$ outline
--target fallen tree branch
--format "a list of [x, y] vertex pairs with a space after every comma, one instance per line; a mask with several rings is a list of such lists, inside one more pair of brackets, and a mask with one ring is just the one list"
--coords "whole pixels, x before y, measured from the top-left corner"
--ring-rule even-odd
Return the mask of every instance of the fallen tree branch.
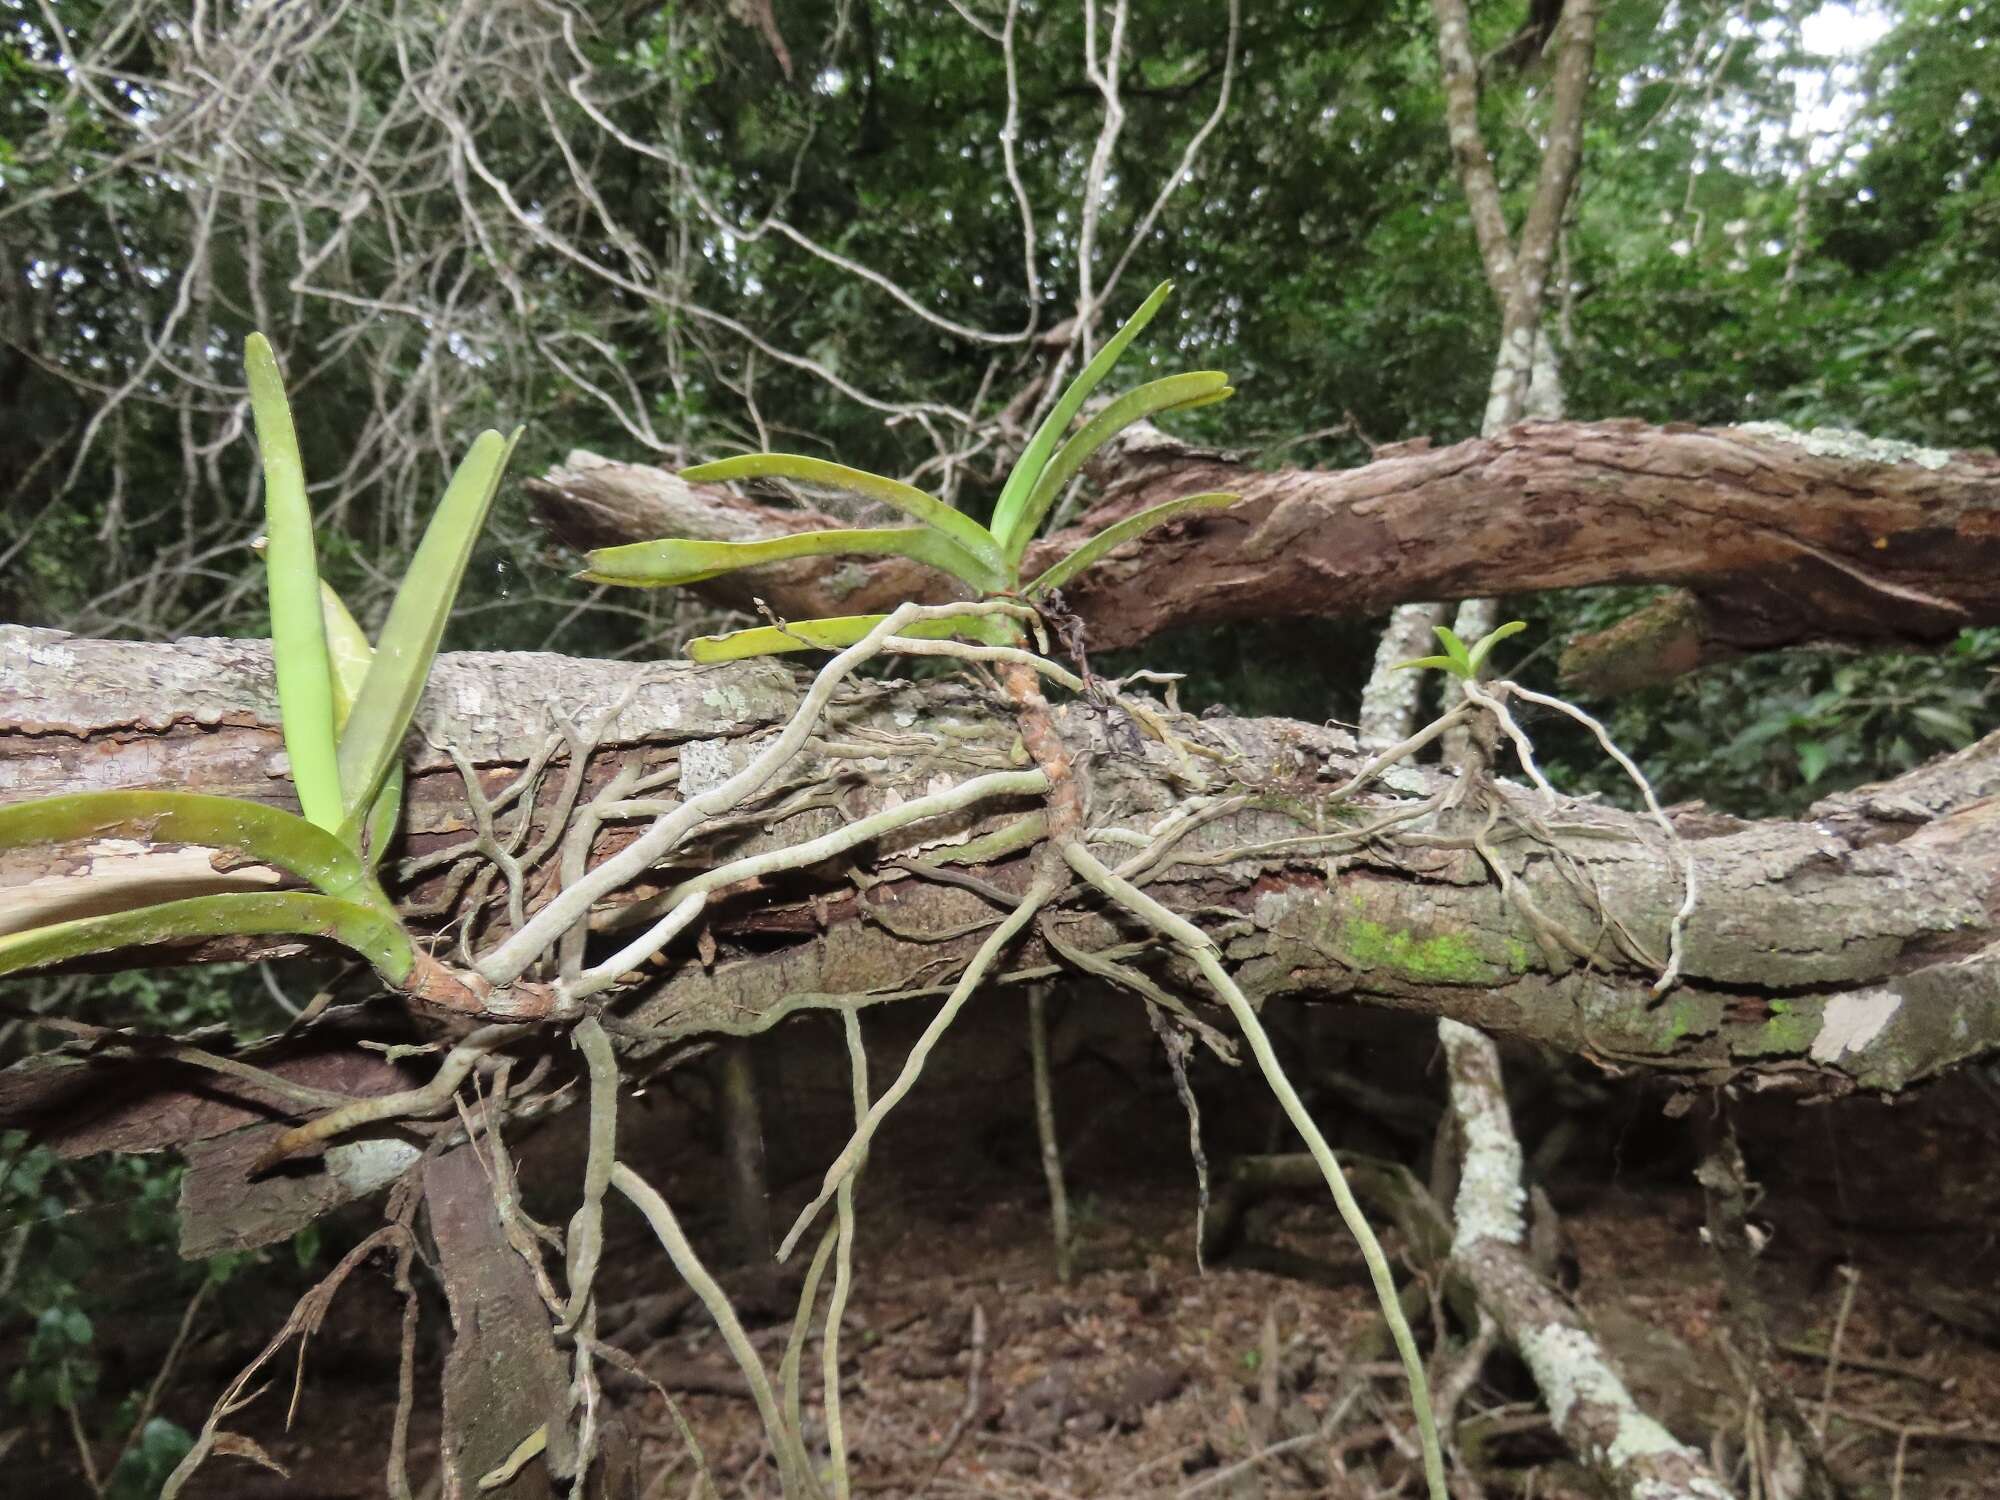
[[[1727, 1078], [1807, 1096], [1900, 1089], [2000, 1046], [1994, 882], [2000, 875], [2000, 736], [1884, 784], [1829, 798], [1798, 823], [1689, 820], [1677, 851], [1647, 819], [1592, 804], [1533, 801], [1536, 825], [1558, 836], [1600, 907], [1523, 839], [1488, 844], [1515, 888], [1567, 932], [1603, 941], [1592, 965], [1545, 953], [1474, 845], [1485, 837], [1430, 805], [1452, 782], [1443, 772], [1401, 765], [1357, 789], [1361, 758], [1342, 732], [1283, 721], [1175, 721], [1203, 755], [1180, 754], [1082, 706], [1056, 710], [1058, 731], [1088, 776], [1097, 827], [1182, 832], [1132, 877], [1172, 911], [1233, 910], [1235, 925], [1217, 931], [1221, 955], [1252, 1001], [1332, 996], [1457, 1020], [1590, 1056], [1606, 1069], [1652, 1072], [1702, 1085]], [[714, 894], [705, 919], [724, 948], [713, 966], [671, 954], [637, 1006], [619, 1005], [621, 1028], [651, 1050], [704, 1033], [756, 1031], [830, 994], [876, 1003], [929, 994], [970, 957], [995, 909], [978, 891], [915, 877], [892, 862], [961, 845], [1017, 820], [1028, 799], [1003, 800], [899, 827], [811, 872], [778, 872]], [[10, 799], [93, 787], [173, 784], [286, 804], [266, 648], [250, 641], [120, 644], [0, 628], [0, 787]], [[797, 709], [801, 680], [770, 663], [703, 669], [477, 653], [442, 658], [411, 750], [405, 859], [465, 841], [471, 812], [446, 743], [503, 785], [545, 739], [548, 719], [622, 703], [584, 771], [587, 796], [630, 765], [677, 768], [685, 795], [725, 782]], [[958, 782], [1006, 766], [1016, 726], [1008, 703], [953, 681], [852, 683], [829, 707], [840, 738], [808, 745], [798, 775], [828, 781], [809, 798], [787, 781], [765, 808], [726, 825], [729, 859], [797, 845], [926, 795], [941, 775]], [[24, 1119], [59, 1101], [131, 1108], [105, 1084], [116, 1063], [78, 1050], [0, 1077], [0, 1115]], [[63, 847], [0, 855], [0, 907], [26, 884], [87, 900], [96, 851]], [[1604, 937], [1607, 913], [1642, 950], [1660, 955], [1682, 898], [1684, 855], [1699, 865], [1702, 899], [1687, 927], [1681, 985], [1655, 1001], [1651, 972]], [[394, 882], [400, 904], [442, 926], [466, 915], [444, 863]], [[1069, 948], [1110, 955], [1129, 937], [1095, 906], [1076, 897], [1059, 911]], [[116, 962], [235, 959], [301, 952], [291, 939], [197, 944], [171, 955], [134, 950]], [[1001, 978], [1055, 973], [1062, 961], [1030, 928]], [[973, 867], [982, 886], [1020, 896], [1024, 861], [1004, 856]], [[640, 902], [680, 884], [674, 870], [645, 872], [606, 901]], [[589, 861], [598, 867], [635, 837], [631, 818], [598, 828]], [[523, 876], [530, 921], [556, 887], [555, 856]], [[1183, 959], [1153, 969], [1191, 995], [1201, 980]], [[168, 856], [179, 879], [186, 850], [140, 846], [122, 857]], [[704, 841], [683, 856], [692, 872], [720, 861]], [[524, 802], [539, 817], [561, 800], [549, 790]], [[866, 899], [838, 874], [871, 870]], [[1204, 793], [1218, 799], [1199, 820], [1183, 810]], [[185, 1090], [188, 1074], [166, 1069], [162, 1085]]]
[[1544, 1396], [1556, 1431], [1608, 1492], [1632, 1500], [1729, 1500], [1730, 1492], [1701, 1456], [1640, 1410], [1577, 1311], [1533, 1269], [1527, 1257], [1520, 1150], [1500, 1085], [1498, 1054], [1491, 1041], [1470, 1028], [1448, 1022], [1440, 1027], [1450, 1078], [1451, 1104], [1465, 1148], [1456, 1206], [1451, 1269], [1472, 1284], [1480, 1304], [1531, 1370]]
[[[1797, 433], [1770, 425], [1700, 429], [1622, 421], [1521, 423], [1495, 436], [1437, 448], [1422, 440], [1379, 450], [1372, 463], [1352, 471], [1252, 470], [1224, 455], [1189, 448], [1142, 424], [1108, 447], [1092, 466], [1104, 492], [1090, 511], [1030, 554], [1030, 573], [1092, 532], [1165, 498], [1212, 489], [1242, 493], [1240, 505], [1153, 534], [1092, 569], [1068, 595], [1098, 648], [1129, 646], [1174, 627], [1276, 617], [1372, 615], [1409, 599], [1455, 599], [1608, 583], [1676, 584], [1688, 588], [1608, 632], [1573, 644], [1565, 664], [1580, 691], [1615, 691], [1737, 656], [1818, 641], [1931, 648], [1968, 626], [2000, 622], [2000, 458], [1979, 452], [1952, 454], [1831, 432]], [[738, 541], [839, 524], [828, 514], [751, 501], [653, 469], [580, 454], [528, 488], [543, 522], [565, 544], [592, 547], [668, 535]], [[745, 608], [754, 593], [785, 617], [876, 611], [897, 600], [945, 600], [947, 580], [902, 560], [808, 559], [694, 585], [714, 601]]]

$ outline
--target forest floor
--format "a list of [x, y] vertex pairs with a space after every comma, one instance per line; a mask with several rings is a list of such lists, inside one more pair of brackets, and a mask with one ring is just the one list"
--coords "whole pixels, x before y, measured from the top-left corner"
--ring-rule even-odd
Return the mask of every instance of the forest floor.
[[[857, 1495], [998, 1497], [1371, 1497], [1418, 1492], [1400, 1369], [1383, 1358], [1360, 1260], [1325, 1199], [1300, 1193], [1265, 1200], [1246, 1215], [1242, 1240], [1222, 1263], [1196, 1268], [1194, 1184], [1183, 1115], [1161, 1076], [1086, 1032], [1058, 1062], [1077, 1224], [1078, 1275], [1058, 1285], [1018, 1036], [1000, 1047], [990, 1008], [985, 1030], [957, 1040], [879, 1140], [862, 1185], [856, 1286], [843, 1328], [842, 1406]], [[1742, 1100], [1735, 1120], [1762, 1196], [1752, 1220], [1768, 1236], [1757, 1283], [1783, 1354], [1777, 1372], [1825, 1436], [1830, 1463], [1856, 1500], [1970, 1500], [2000, 1492], [2000, 1089], [1969, 1071], [1897, 1107], [1859, 1099], [1824, 1109]], [[1784, 1456], [1750, 1393], [1703, 1222], [1686, 1123], [1665, 1117], [1659, 1090], [1570, 1083], [1527, 1056], [1514, 1076], [1532, 1156], [1535, 1122], [1570, 1122], [1542, 1180], [1560, 1214], [1564, 1273], [1645, 1407], [1730, 1469], [1738, 1496], [1784, 1496]], [[283, 1429], [289, 1361], [258, 1405], [233, 1422], [291, 1470], [287, 1481], [235, 1458], [214, 1460], [185, 1494], [215, 1500], [320, 1500], [382, 1495], [401, 1306], [381, 1264], [346, 1286], [309, 1355], [297, 1419]], [[740, 1375], [635, 1214], [609, 1218], [601, 1327], [677, 1398], [723, 1497], [777, 1495], [777, 1482]], [[676, 1082], [627, 1106], [625, 1159], [667, 1193], [714, 1261], [725, 1260], [720, 1159], [700, 1087]], [[1522, 1368], [1497, 1356], [1459, 1413], [1487, 1494], [1556, 1498], [1593, 1494], [1552, 1437]], [[834, 1138], [825, 1036], [762, 1072], [769, 1120], [775, 1084], [785, 1115], [768, 1126], [778, 1226], [808, 1197]], [[291, 1295], [275, 1268], [222, 1311], [168, 1398], [167, 1412], [191, 1429], [232, 1371], [282, 1320]], [[612, 1394], [640, 1444], [649, 1497], [697, 1494], [695, 1465], [662, 1399], [634, 1380], [613, 1377]], [[1198, 1074], [1211, 1157], [1271, 1145], [1266, 1107], [1215, 1067]], [[581, 1157], [576, 1120], [558, 1120], [519, 1152], [532, 1201], [558, 1224]], [[783, 1350], [799, 1271], [722, 1273], [771, 1368]], [[434, 1469], [442, 1298], [427, 1304], [410, 1468], [420, 1498]], [[51, 1433], [8, 1458], [23, 1495], [88, 1495]], [[1423, 1059], [1411, 1028], [1383, 1039], [1335, 1041], [1342, 1062], [1367, 1074], [1376, 1047]], [[821, 1436], [817, 1342], [808, 1349], [807, 1428]]]

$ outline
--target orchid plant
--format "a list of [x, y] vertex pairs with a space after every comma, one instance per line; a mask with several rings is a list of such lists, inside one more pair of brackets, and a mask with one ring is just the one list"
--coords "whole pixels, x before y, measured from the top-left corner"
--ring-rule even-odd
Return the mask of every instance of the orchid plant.
[[334, 591], [320, 579], [305, 478], [293, 419], [274, 352], [260, 333], [246, 341], [246, 373], [265, 482], [266, 534], [262, 549], [269, 591], [275, 671], [283, 737], [301, 810], [297, 815], [246, 799], [169, 791], [110, 791], [67, 794], [0, 807], [0, 848], [115, 837], [195, 844], [278, 869], [311, 889], [223, 892], [86, 915], [0, 936], [0, 974], [136, 945], [229, 935], [298, 934], [330, 937], [361, 955], [392, 985], [409, 979], [418, 954], [375, 873], [399, 823], [403, 786], [401, 749], [472, 551], [519, 433], [482, 432], [458, 467], [411, 561], [378, 640], [373, 646]]
[[1444, 654], [1427, 656], [1395, 664], [1392, 670], [1419, 670], [1435, 668], [1462, 682], [1475, 682], [1493, 648], [1503, 641], [1527, 629], [1526, 621], [1516, 620], [1497, 626], [1468, 648], [1452, 628], [1441, 625], [1431, 627], [1444, 649]]
[[[1101, 446], [1137, 420], [1227, 399], [1234, 392], [1223, 372], [1198, 370], [1145, 383], [1114, 399], [1069, 434], [1086, 401], [1168, 298], [1172, 283], [1161, 283], [1085, 367], [1040, 424], [1006, 481], [989, 525], [984, 526], [936, 497], [899, 481], [809, 456], [778, 453], [750, 454], [691, 467], [680, 476], [693, 482], [780, 478], [850, 493], [887, 505], [918, 523], [912, 526], [817, 530], [750, 542], [665, 539], [593, 550], [587, 558], [586, 582], [645, 587], [686, 585], [750, 567], [811, 556], [897, 556], [915, 559], [955, 577], [978, 597], [1009, 596], [1029, 602], [1063, 586], [1121, 544], [1188, 513], [1233, 505], [1238, 495], [1206, 492], [1157, 504], [1098, 532], [1040, 574], [1024, 582], [1021, 569], [1029, 546], [1071, 479]], [[805, 650], [846, 648], [863, 639], [885, 616], [872, 614], [798, 621], [694, 639], [686, 649], [691, 660], [708, 663]], [[926, 637], [962, 636], [995, 645], [1018, 641], [1018, 625], [1004, 616], [955, 616], [911, 626], [910, 635]]]

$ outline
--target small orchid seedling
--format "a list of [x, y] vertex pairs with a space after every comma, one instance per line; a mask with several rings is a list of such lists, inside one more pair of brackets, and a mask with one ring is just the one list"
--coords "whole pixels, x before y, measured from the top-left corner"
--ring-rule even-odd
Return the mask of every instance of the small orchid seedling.
[[[1121, 544], [1187, 513], [1233, 505], [1238, 495], [1206, 492], [1157, 504], [1099, 532], [1025, 584], [1020, 574], [1026, 550], [1068, 483], [1097, 449], [1138, 419], [1227, 399], [1234, 391], [1221, 371], [1192, 372], [1148, 382], [1114, 399], [1064, 440], [1084, 403], [1171, 293], [1171, 283], [1161, 283], [1071, 383], [1032, 438], [1004, 484], [989, 527], [984, 526], [932, 495], [892, 479], [803, 455], [760, 452], [683, 469], [681, 477], [696, 482], [779, 477], [850, 493], [891, 506], [916, 522], [914, 526], [818, 530], [747, 543], [668, 539], [598, 549], [588, 553], [585, 581], [640, 587], [682, 586], [750, 567], [811, 556], [902, 556], [927, 564], [960, 579], [977, 597], [1008, 596], [1028, 601], [1061, 587]], [[710, 663], [802, 650], [847, 648], [864, 638], [886, 616], [875, 614], [815, 619], [698, 638], [686, 648], [692, 661]], [[965, 615], [913, 624], [909, 635], [934, 638], [962, 636], [992, 644], [1016, 644], [1020, 627], [1006, 617]]]
[[108, 791], [64, 795], [0, 807], [0, 848], [116, 837], [197, 845], [279, 869], [312, 889], [207, 894], [67, 920], [0, 936], [0, 974], [132, 946], [235, 935], [302, 934], [332, 938], [360, 954], [392, 985], [407, 985], [420, 957], [375, 873], [398, 825], [402, 793], [401, 748], [472, 551], [519, 433], [481, 433], [451, 479], [396, 595], [379, 641], [373, 646], [318, 570], [310, 509], [293, 420], [273, 350], [260, 333], [246, 344], [246, 370], [266, 489], [266, 536], [262, 549], [270, 597], [273, 654], [282, 731], [301, 813], [294, 814], [244, 799], [171, 791]]
[[1469, 649], [1451, 628], [1441, 625], [1432, 627], [1447, 654], [1429, 656], [1396, 664], [1393, 670], [1437, 668], [1464, 682], [1476, 682], [1480, 671], [1492, 650], [1498, 643], [1525, 630], [1526, 621], [1516, 620], [1499, 626], [1484, 636]]

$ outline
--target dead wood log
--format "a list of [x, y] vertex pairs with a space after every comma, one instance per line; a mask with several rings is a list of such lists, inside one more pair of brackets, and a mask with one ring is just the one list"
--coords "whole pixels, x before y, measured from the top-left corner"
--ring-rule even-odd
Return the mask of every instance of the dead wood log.
[[[1817, 642], [1926, 649], [2000, 617], [2000, 459], [1989, 453], [1945, 453], [1832, 432], [1799, 433], [1763, 424], [1709, 429], [1619, 421], [1523, 423], [1492, 437], [1436, 448], [1424, 440], [1380, 449], [1371, 463], [1352, 471], [1256, 470], [1227, 455], [1189, 448], [1142, 424], [1126, 434], [1093, 464], [1102, 497], [1072, 528], [1031, 552], [1031, 572], [1097, 529], [1165, 498], [1207, 490], [1237, 490], [1244, 503], [1155, 533], [1089, 571], [1069, 596], [1097, 648], [1128, 647], [1174, 627], [1293, 616], [1368, 616], [1410, 599], [1444, 600], [1611, 583], [1671, 584], [1686, 588], [1611, 631], [1573, 643], [1565, 663], [1578, 691], [1615, 692], [1740, 655]], [[745, 500], [718, 486], [688, 485], [663, 471], [580, 454], [527, 489], [551, 534], [573, 547], [599, 546], [668, 535], [739, 540], [840, 524], [825, 513]], [[697, 584], [715, 601], [741, 607], [755, 594], [786, 618], [879, 610], [900, 599], [948, 599], [948, 581], [902, 560], [812, 559]]]
[[[1436, 813], [1386, 832], [1360, 833], [1440, 792], [1447, 772], [1402, 767], [1360, 800], [1330, 809], [1325, 797], [1358, 763], [1344, 732], [1281, 720], [1202, 720], [1182, 727], [1217, 759], [1187, 759], [1082, 705], [1058, 713], [1059, 729], [1088, 774], [1091, 824], [1145, 831], [1187, 801], [1195, 777], [1258, 795], [1186, 836], [1150, 878], [1156, 896], [1211, 925], [1251, 998], [1338, 998], [1454, 1019], [1593, 1057], [1600, 1065], [1707, 1084], [1732, 1079], [1807, 1096], [1903, 1089], [2000, 1044], [2000, 734], [1887, 784], [1829, 798], [1798, 823], [1688, 819], [1684, 828], [1700, 872], [1701, 898], [1687, 932], [1683, 983], [1660, 999], [1650, 992], [1670, 919], [1681, 898], [1680, 857], [1646, 821], [1596, 804], [1532, 805], [1544, 825], [1561, 829], [1570, 865], [1522, 834], [1489, 845], [1545, 916], [1597, 944], [1591, 964], [1552, 950], [1502, 893], [1463, 830]], [[0, 627], [0, 794], [12, 799], [91, 787], [171, 785], [289, 804], [266, 646], [249, 641], [123, 644]], [[620, 1008], [660, 1046], [674, 1039], [771, 1025], [821, 994], [930, 994], [977, 943], [993, 908], [976, 892], [914, 878], [890, 860], [994, 826], [1025, 809], [1002, 803], [911, 827], [832, 868], [765, 882], [712, 905], [713, 962], [679, 952]], [[471, 652], [441, 659], [412, 741], [407, 858], [467, 845], [473, 816], [444, 746], [457, 747], [491, 794], [556, 741], [552, 720], [594, 725], [585, 792], [628, 760], [681, 765], [683, 791], [721, 779], [796, 702], [797, 678], [771, 662], [711, 669]], [[856, 684], [836, 699], [824, 754], [799, 772], [821, 794], [768, 826], [734, 826], [685, 853], [691, 863], [797, 841], [1006, 759], [1014, 728], [1005, 706], [958, 682]], [[62, 848], [0, 854], [0, 899], [36, 915], [84, 908], [100, 850]], [[402, 878], [397, 894], [422, 923], [499, 933], [506, 919], [491, 889], [480, 912], [448, 861]], [[80, 1059], [50, 1058], [0, 1084], [0, 1114], [35, 1115]], [[1130, 937], [1075, 891], [1052, 914], [1068, 946], [1105, 949]], [[294, 941], [241, 940], [174, 953], [174, 959], [263, 957], [301, 951]], [[1026, 937], [1006, 965], [1022, 979], [1057, 971], [1058, 958]], [[551, 773], [523, 801], [532, 845], [555, 798]], [[530, 910], [556, 886], [552, 859], [526, 875]], [[599, 832], [598, 858], [632, 837], [629, 820]], [[120, 857], [168, 856], [183, 877], [186, 851], [143, 846]], [[1003, 888], [1020, 873], [1005, 861], [980, 873]], [[115, 961], [135, 967], [168, 955], [130, 952]], [[1163, 952], [1155, 972], [1186, 980]]]
[[1453, 1113], [1465, 1148], [1454, 1212], [1450, 1272], [1470, 1284], [1479, 1303], [1528, 1366], [1543, 1394], [1552, 1425], [1606, 1493], [1631, 1500], [1730, 1500], [1731, 1492], [1702, 1455], [1644, 1412], [1578, 1309], [1535, 1270], [1527, 1252], [1521, 1154], [1500, 1080], [1498, 1054], [1491, 1041], [1467, 1027], [1446, 1024], [1439, 1031], [1447, 1056]]

